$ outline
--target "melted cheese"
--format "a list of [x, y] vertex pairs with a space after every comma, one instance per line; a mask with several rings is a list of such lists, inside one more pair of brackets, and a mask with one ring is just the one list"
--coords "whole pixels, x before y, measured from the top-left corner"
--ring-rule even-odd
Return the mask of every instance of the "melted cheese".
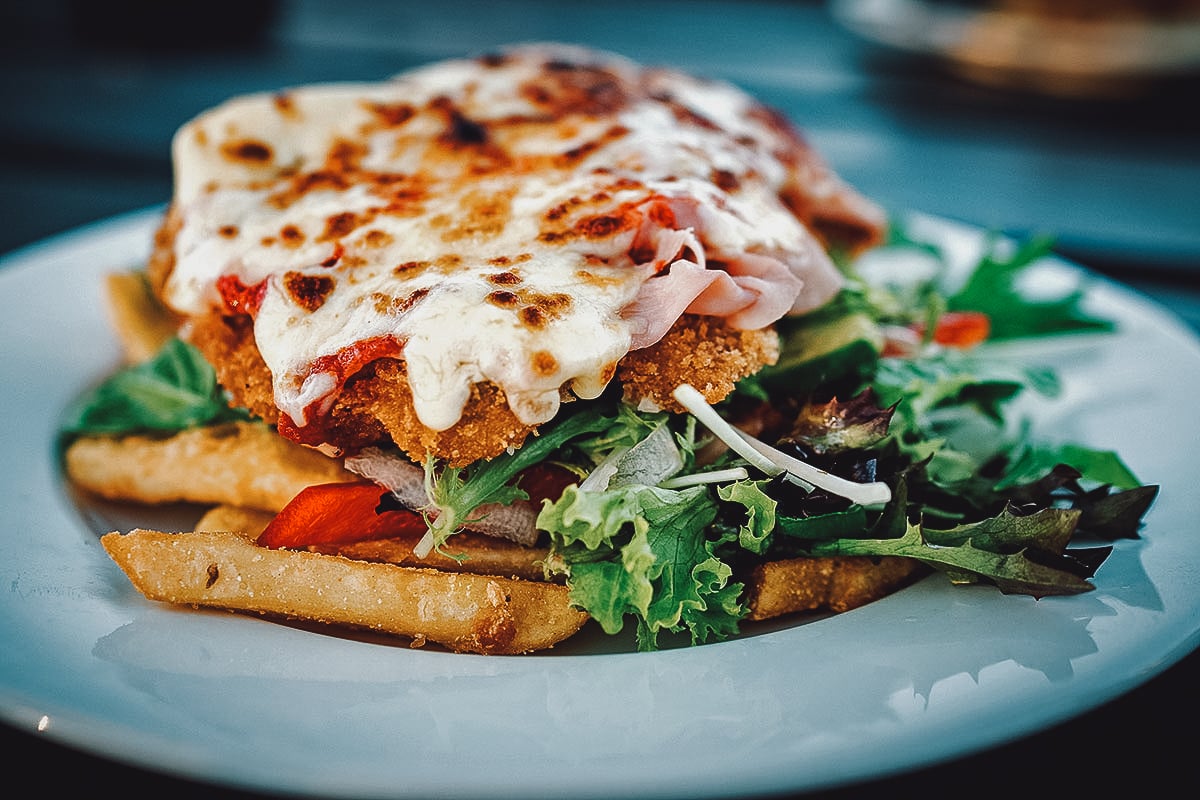
[[[257, 346], [271, 372], [276, 405], [300, 428], [328, 409], [369, 343], [404, 359], [417, 415], [425, 426], [441, 431], [457, 423], [474, 382], [490, 381], [500, 386], [516, 416], [527, 425], [545, 422], [557, 413], [562, 387], [588, 399], [602, 392], [626, 352], [654, 343], [685, 310], [724, 316], [736, 327], [765, 327], [784, 313], [801, 313], [828, 301], [841, 283], [819, 240], [797, 216], [796, 176], [806, 174], [805, 202], [848, 193], [778, 118], [734, 87], [660, 70], [645, 70], [613, 56], [563, 47], [529, 46], [495, 57], [439, 63], [378, 84], [312, 86], [233, 99], [185, 125], [174, 138], [175, 208], [183, 222], [173, 243], [175, 262], [163, 294], [169, 306], [186, 315], [217, 308], [251, 312]], [[251, 307], [231, 305], [230, 285], [257, 299]]]

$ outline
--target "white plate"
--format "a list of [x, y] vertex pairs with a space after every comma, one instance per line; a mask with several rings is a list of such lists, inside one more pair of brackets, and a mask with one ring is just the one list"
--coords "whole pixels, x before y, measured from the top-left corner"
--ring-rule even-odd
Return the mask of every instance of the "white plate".
[[[175, 609], [143, 600], [103, 552], [93, 529], [62, 488], [52, 444], [59, 413], [70, 399], [117, 364], [117, 348], [99, 299], [104, 272], [142, 263], [159, 210], [151, 209], [58, 238], [15, 254], [0, 269], [3, 425], [0, 639], [0, 714], [19, 728], [129, 764], [244, 789], [349, 796], [533, 797], [568, 789], [576, 797], [696, 797], [806, 790], [877, 777], [987, 748], [1082, 713], [1152, 678], [1200, 644], [1200, 541], [1194, 536], [1200, 496], [1189, 484], [1198, 424], [1189, 410], [1200, 391], [1200, 343], [1169, 315], [1130, 291], [1102, 281], [1087, 289], [1091, 309], [1120, 320], [1119, 334], [1070, 338], [1042, 351], [1061, 365], [1068, 392], [1039, 422], [1059, 435], [1118, 450], [1143, 481], [1163, 484], [1142, 539], [1121, 541], [1095, 577], [1096, 591], [1070, 598], [1009, 597], [989, 588], [954, 588], [937, 575], [857, 611], [723, 643], [649, 654], [588, 652], [588, 645], [519, 658], [459, 655], [323, 634], [243, 616]], [[978, 242], [975, 232], [930, 219], [929, 229], [965, 250]], [[1075, 269], [1055, 262], [1045, 274], [1074, 276]]]

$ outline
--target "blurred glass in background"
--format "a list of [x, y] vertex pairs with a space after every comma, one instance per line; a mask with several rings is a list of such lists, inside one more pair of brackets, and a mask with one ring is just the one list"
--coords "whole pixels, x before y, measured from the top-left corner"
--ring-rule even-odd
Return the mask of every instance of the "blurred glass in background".
[[831, 0], [830, 12], [842, 25], [866, 39], [891, 48], [939, 60], [953, 73], [981, 84], [1062, 96], [1117, 97], [1145, 92], [1156, 82], [1185, 75], [1200, 68], [1200, 0]]
[[[380, 80], [416, 65], [534, 39], [573, 41], [739, 84], [795, 121], [812, 143], [848, 181], [891, 210], [917, 210], [1018, 236], [1049, 232], [1067, 257], [1167, 296], [1200, 276], [1200, 124], [1186, 109], [1200, 94], [1200, 0], [588, 0], [440, 0], [436, 3], [353, 0], [41, 0], [0, 6], [0, 253], [85, 224], [169, 201], [172, 189], [170, 140], [190, 117], [232, 96], [306, 83]], [[1200, 322], [1200, 299], [1189, 315]]]

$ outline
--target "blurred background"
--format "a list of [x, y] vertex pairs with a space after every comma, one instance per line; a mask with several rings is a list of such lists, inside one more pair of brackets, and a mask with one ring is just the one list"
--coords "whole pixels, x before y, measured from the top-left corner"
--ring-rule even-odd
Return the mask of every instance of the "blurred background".
[[[1056, 236], [1058, 253], [1147, 294], [1200, 331], [1200, 4], [1193, 0], [994, 0], [919, 0], [571, 2], [439, 0], [435, 3], [295, 0], [105, 0], [42, 0], [2, 4], [0, 26], [0, 253], [73, 229], [168, 201], [171, 191], [170, 140], [177, 126], [231, 95], [313, 82], [378, 80], [434, 59], [478, 54], [498, 45], [538, 39], [571, 40], [736, 83], [789, 115], [844, 178], [892, 211], [918, 210], [1019, 236], [1040, 232]], [[1046, 769], [1077, 790], [1113, 788], [1113, 780], [1146, 778], [1200, 789], [1166, 723], [1197, 718], [1200, 668], [1195, 653], [1148, 685], [1070, 724], [992, 752], [910, 776], [829, 795], [981, 785], [1030, 793], [1029, 774]], [[212, 796], [204, 787], [106, 764], [5, 729], [5, 764], [49, 760], [48, 788], [74, 787], [74, 781], [127, 786], [130, 795]]]

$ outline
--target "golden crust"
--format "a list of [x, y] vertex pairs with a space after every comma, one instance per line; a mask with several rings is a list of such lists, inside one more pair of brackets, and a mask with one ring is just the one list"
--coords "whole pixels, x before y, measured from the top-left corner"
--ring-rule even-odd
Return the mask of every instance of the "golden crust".
[[924, 573], [924, 566], [917, 560], [901, 557], [834, 556], [817, 558], [798, 558], [764, 562], [754, 566], [747, 581], [747, 604], [750, 610], [747, 620], [760, 621], [788, 614], [822, 611], [841, 613], [880, 599], [900, 589]]
[[738, 380], [756, 373], [765, 366], [776, 362], [779, 355], [779, 339], [773, 328], [757, 330], [736, 330], [728, 327], [721, 318], [684, 315], [661, 341], [649, 347], [631, 352], [618, 366], [617, 376], [623, 386], [626, 399], [635, 402], [646, 400], [661, 408], [681, 413], [685, 410], [672, 397], [673, 390], [682, 383], [690, 383], [712, 404], [731, 394]]
[[270, 424], [277, 424], [280, 414], [273, 400], [272, 377], [254, 343], [251, 319], [245, 316], [226, 316], [211, 314], [192, 319], [185, 330], [186, 339], [197, 348], [214, 368], [219, 382], [233, 397], [235, 405], [243, 407]]
[[[519, 445], [536, 429], [517, 420], [500, 389], [491, 383], [476, 384], [459, 423], [447, 431], [434, 431], [422, 425], [417, 418], [402, 360], [382, 357], [349, 381], [320, 430], [325, 441], [349, 450], [390, 439], [417, 462], [432, 454], [457, 467], [497, 455]], [[712, 403], [727, 397], [737, 381], [778, 359], [778, 339], [773, 329], [738, 332], [717, 318], [684, 315], [658, 344], [629, 354], [618, 366], [617, 376], [632, 403], [645, 399], [657, 407], [681, 411], [669, 394], [680, 382], [691, 382]], [[219, 382], [232, 394], [234, 402], [275, 425], [280, 415], [274, 404], [271, 376], [255, 344], [249, 318], [212, 315], [193, 319], [189, 327], [189, 339], [215, 367]]]
[[164, 286], [175, 266], [174, 243], [183, 222], [182, 216], [173, 203], [168, 209], [164, 219], [155, 232], [152, 249], [147, 265], [147, 272], [150, 285], [156, 296], [162, 299]]
[[444, 431], [434, 431], [422, 425], [417, 416], [402, 361], [382, 358], [374, 364], [373, 375], [350, 383], [335, 405], [334, 420], [371, 420], [377, 423], [395, 443], [415, 460], [423, 461], [426, 454], [432, 454], [455, 466], [462, 466], [483, 458], [491, 458], [511, 447], [518, 447], [535, 428], [516, 419], [499, 387], [489, 383], [474, 385], [461, 418], [454, 427]]

